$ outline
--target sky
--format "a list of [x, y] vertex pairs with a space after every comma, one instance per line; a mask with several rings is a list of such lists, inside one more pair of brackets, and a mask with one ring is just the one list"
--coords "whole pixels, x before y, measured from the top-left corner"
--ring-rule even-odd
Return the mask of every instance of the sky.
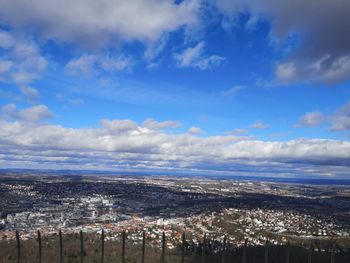
[[157, 0], [35, 0], [0, 0], [0, 168], [70, 169], [173, 174], [264, 176], [303, 178], [327, 178], [350, 179], [350, 15], [350, 0], [187, 0], [179, 1]]

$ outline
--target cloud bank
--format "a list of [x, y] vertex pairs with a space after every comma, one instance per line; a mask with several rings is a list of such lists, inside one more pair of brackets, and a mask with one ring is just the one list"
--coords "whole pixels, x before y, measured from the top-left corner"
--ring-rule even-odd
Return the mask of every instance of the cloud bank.
[[251, 140], [251, 137], [227, 135], [199, 137], [194, 133], [169, 133], [161, 128], [178, 127], [179, 123], [171, 121], [160, 122], [150, 119], [146, 120], [142, 125], [130, 120], [101, 120], [100, 126], [95, 128], [76, 129], [50, 124], [45, 122], [52, 114], [43, 104], [23, 109], [17, 109], [15, 105], [10, 104], [3, 107], [0, 123], [0, 162], [2, 167], [34, 167], [86, 169], [144, 170], [163, 171], [197, 172], [201, 174], [219, 174], [289, 176], [326, 176], [347, 178], [350, 170], [350, 142], [333, 140], [317, 139], [298, 139], [284, 142]]

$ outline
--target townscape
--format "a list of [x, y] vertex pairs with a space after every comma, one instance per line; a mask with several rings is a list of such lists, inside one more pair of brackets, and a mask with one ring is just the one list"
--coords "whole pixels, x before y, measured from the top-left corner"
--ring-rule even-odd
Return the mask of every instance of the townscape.
[[157, 246], [163, 231], [167, 236], [167, 247], [172, 250], [180, 241], [183, 232], [194, 244], [199, 243], [205, 233], [213, 240], [222, 241], [223, 236], [227, 235], [229, 241], [236, 246], [242, 246], [247, 238], [250, 245], [263, 245], [267, 239], [274, 244], [284, 244], [289, 240], [302, 243], [309, 239], [315, 239], [323, 241], [340, 239], [345, 248], [349, 244], [350, 234], [350, 187], [334, 185], [310, 185], [268, 182], [260, 182], [249, 180], [220, 179], [193, 177], [130, 176], [92, 174], [80, 175], [70, 175], [19, 173], [3, 173], [0, 178], [0, 197], [2, 201], [0, 205], [0, 240], [15, 240], [15, 230], [20, 231], [22, 239], [34, 238], [38, 229], [46, 236], [57, 234], [58, 228], [68, 235], [80, 231], [98, 233], [103, 229], [109, 233], [108, 239], [118, 239], [121, 231], [127, 231], [131, 240], [141, 242], [143, 229]]

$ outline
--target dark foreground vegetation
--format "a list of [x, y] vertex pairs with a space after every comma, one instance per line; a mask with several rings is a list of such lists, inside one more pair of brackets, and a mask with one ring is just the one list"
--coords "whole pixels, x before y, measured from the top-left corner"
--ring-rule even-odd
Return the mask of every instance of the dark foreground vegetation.
[[35, 239], [21, 240], [0, 241], [0, 263], [22, 262], [27, 263], [37, 262], [41, 263], [80, 263], [129, 263], [133, 262], [138, 263], [152, 263], [156, 262], [165, 263], [181, 262], [194, 263], [284, 263], [350, 263], [350, 252], [348, 248], [340, 247], [335, 243], [327, 248], [323, 247], [319, 247], [317, 243], [312, 242], [303, 244], [310, 249], [297, 245], [292, 244], [288, 245], [274, 245], [268, 244], [264, 246], [250, 246], [246, 242], [246, 246], [236, 247], [235, 245], [225, 241], [221, 242], [213, 241], [208, 238], [206, 238], [197, 244], [184, 240], [184, 242], [173, 249], [166, 248], [166, 236], [160, 237], [161, 242], [156, 243], [149, 238], [141, 235], [139, 241], [132, 240], [124, 233], [124, 243], [123, 240], [123, 233], [115, 240], [111, 240], [111, 236], [103, 234], [82, 233], [62, 235], [60, 240], [59, 235], [47, 237], [40, 237]]

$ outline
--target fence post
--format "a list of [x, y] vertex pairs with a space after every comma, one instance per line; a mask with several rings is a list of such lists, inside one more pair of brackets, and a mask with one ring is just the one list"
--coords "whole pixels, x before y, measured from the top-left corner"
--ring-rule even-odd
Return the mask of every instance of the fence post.
[[41, 234], [39, 230], [37, 231], [38, 241], [38, 247], [39, 251], [38, 249], [39, 257], [39, 263], [43, 262], [42, 261], [42, 249]]
[[242, 263], [246, 263], [247, 248], [247, 245], [248, 239], [245, 239], [245, 241], [243, 251]]
[[62, 234], [61, 229], [59, 229], [59, 249], [60, 259], [60, 263], [63, 263], [63, 249]]
[[125, 263], [125, 242], [126, 234], [125, 229], [122, 233], [122, 263]]
[[162, 241], [162, 250], [161, 259], [161, 263], [164, 263], [165, 261], [165, 248], [166, 238], [165, 233], [163, 230]]
[[16, 230], [16, 235], [17, 251], [17, 263], [20, 263], [20, 239], [18, 230]]
[[223, 247], [221, 261], [223, 263], [227, 262], [226, 261], [226, 240], [227, 238], [225, 234], [223, 241]]
[[312, 247], [311, 244], [308, 250], [308, 263], [311, 263], [312, 261]]
[[101, 263], [104, 263], [104, 244], [105, 238], [104, 229], [102, 229], [101, 236]]
[[81, 258], [80, 262], [83, 263], [84, 252], [83, 241], [83, 233], [81, 229], [80, 232], [80, 260]]
[[289, 263], [290, 261], [290, 243], [288, 240], [286, 247], [286, 263]]
[[206, 234], [205, 232], [203, 239], [202, 249], [202, 253], [201, 262], [204, 263], [205, 263], [205, 259], [206, 245]]
[[144, 263], [145, 257], [145, 236], [146, 234], [144, 229], [143, 231], [142, 246], [142, 252], [141, 263]]
[[266, 240], [265, 247], [265, 257], [264, 262], [267, 263], [268, 263], [268, 252], [269, 244], [269, 240]]
[[186, 240], [185, 237], [185, 233], [183, 233], [182, 236], [182, 250], [181, 263], [184, 263], [185, 259], [184, 261], [185, 255], [185, 244]]
[[335, 244], [333, 244], [331, 252], [331, 263], [335, 263]]

